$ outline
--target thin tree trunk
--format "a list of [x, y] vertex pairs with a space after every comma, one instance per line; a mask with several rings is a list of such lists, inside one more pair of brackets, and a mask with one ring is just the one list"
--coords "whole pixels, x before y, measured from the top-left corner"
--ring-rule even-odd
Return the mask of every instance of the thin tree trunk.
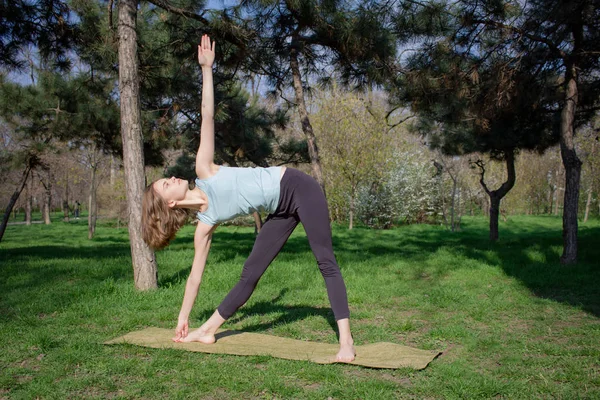
[[548, 190], [548, 195], [547, 200], [546, 207], [547, 214], [552, 214], [552, 208], [554, 192], [553, 188], [550, 184]]
[[157, 267], [155, 257], [153, 252], [142, 239], [141, 230], [142, 197], [145, 183], [143, 145], [141, 126], [141, 115], [139, 95], [139, 88], [136, 23], [138, 0], [120, 0], [118, 5], [119, 65], [119, 75], [121, 130], [123, 145], [123, 160], [129, 217], [129, 234], [135, 285], [136, 289], [145, 290], [157, 288]]
[[47, 168], [47, 183], [43, 184], [44, 188], [44, 200], [43, 209], [42, 213], [44, 222], [47, 225], [51, 224], [50, 213], [52, 198], [52, 184], [53, 176], [51, 170]]
[[446, 207], [446, 201], [443, 184], [443, 177], [439, 182], [439, 192], [441, 200], [442, 217], [444, 222], [444, 225], [448, 226]]
[[260, 231], [262, 227], [262, 220], [260, 215], [258, 212], [254, 212], [253, 214], [253, 218], [255, 223], [255, 234], [258, 234]]
[[112, 153], [110, 156], [110, 186], [113, 188], [116, 182], [117, 169], [115, 156]]
[[457, 204], [458, 214], [456, 220], [456, 230], [460, 232], [460, 224], [462, 220], [462, 214], [463, 210], [461, 204], [461, 200], [464, 204], [464, 200], [462, 200], [462, 193], [461, 189], [458, 189], [458, 196], [456, 200]]
[[95, 161], [92, 163], [91, 174], [91, 178], [88, 207], [89, 210], [88, 215], [88, 239], [92, 239], [94, 237], [96, 225], [97, 215], [96, 187], [97, 173], [97, 165]]
[[576, 108], [578, 99], [577, 76], [577, 70], [575, 64], [567, 65], [565, 80], [566, 84], [565, 103], [561, 113], [560, 142], [561, 155], [563, 162], [565, 173], [565, 187], [563, 209], [563, 253], [560, 259], [562, 264], [572, 264], [577, 262], [578, 232], [578, 211], [580, 176], [582, 163], [578, 157], [576, 152], [574, 140], [574, 124]]
[[[594, 179], [597, 173], [596, 169], [593, 162], [591, 166], [590, 177], [590, 181], [588, 189], [588, 194], [586, 202], [585, 214], [583, 223], [586, 223], [588, 219], [590, 210], [591, 210], [592, 201], [594, 186]], [[596, 156], [596, 148], [597, 140], [593, 140], [591, 150], [588, 156], [588, 160], [593, 160]]]
[[454, 232], [455, 230], [455, 204], [456, 192], [457, 182], [455, 178], [450, 174], [450, 176], [453, 182], [452, 196], [451, 201], [451, 215], [450, 219], [451, 231]]
[[356, 196], [356, 189], [357, 188], [353, 187], [351, 193], [349, 208], [349, 228], [347, 229], [352, 230], [353, 228], [353, 223], [355, 210]]
[[32, 215], [33, 201], [32, 197], [33, 183], [33, 172], [27, 180], [26, 185], [25, 213], [24, 220], [26, 225], [31, 225], [32, 219]]
[[298, 59], [298, 42], [294, 39], [291, 44], [290, 55], [290, 65], [292, 73], [294, 90], [303, 132], [307, 139], [308, 149], [312, 173], [325, 194], [325, 187], [316, 138], [311, 124], [309, 118], [304, 98], [300, 69]]
[[63, 210], [64, 220], [65, 222], [69, 222], [69, 176], [68, 169], [66, 170], [65, 183], [65, 193], [63, 203]]
[[554, 192], [554, 215], [557, 216], [559, 215], [560, 205], [560, 199], [561, 183], [564, 187], [564, 179], [562, 171], [563, 164], [559, 164], [558, 168], [556, 172], [556, 180]]
[[23, 172], [21, 180], [18, 186], [13, 193], [6, 208], [4, 213], [2, 222], [0, 226], [0, 241], [1, 241], [5, 232], [11, 212], [26, 184], [32, 169], [33, 164], [32, 160], [28, 160], [25, 170]]
[[588, 194], [586, 202], [585, 214], [583, 222], [586, 223], [588, 219], [591, 204], [592, 196], [592, 191], [591, 187], [589, 188], [588, 189]]

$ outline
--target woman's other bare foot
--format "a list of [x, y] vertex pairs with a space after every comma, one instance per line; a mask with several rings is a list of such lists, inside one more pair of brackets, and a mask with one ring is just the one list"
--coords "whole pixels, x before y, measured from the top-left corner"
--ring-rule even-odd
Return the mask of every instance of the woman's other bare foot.
[[339, 352], [337, 353], [335, 361], [338, 362], [350, 362], [354, 361], [356, 355], [353, 344], [342, 344], [341, 343]]
[[214, 334], [206, 331], [201, 328], [190, 333], [185, 337], [179, 340], [179, 342], [198, 342], [206, 344], [211, 344], [215, 343], [216, 339]]

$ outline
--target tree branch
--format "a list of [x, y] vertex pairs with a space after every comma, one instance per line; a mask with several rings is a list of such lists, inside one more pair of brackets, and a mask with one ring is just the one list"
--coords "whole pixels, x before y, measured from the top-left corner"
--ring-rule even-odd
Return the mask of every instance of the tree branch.
[[114, 29], [112, 17], [113, 13], [113, 4], [114, 0], [109, 0], [108, 5], [108, 23], [110, 31], [112, 31], [114, 34]]
[[478, 167], [480, 170], [480, 183], [485, 192], [490, 196], [491, 192], [488, 188], [484, 181], [485, 169], [485, 165], [483, 161], [484, 160], [479, 159], [476, 161], [471, 161], [471, 165]]
[[[168, 0], [147, 0], [152, 4], [169, 12], [183, 16], [200, 22], [207, 26], [210, 26], [210, 21], [204, 16], [204, 12], [200, 14], [194, 12], [187, 9], [176, 7], [170, 4]], [[246, 49], [246, 41], [242, 40], [236, 36], [229, 32], [225, 31], [220, 32], [225, 40], [241, 48]]]
[[147, 0], [151, 3], [158, 7], [170, 12], [196, 20], [208, 25], [209, 21], [201, 14], [197, 14], [194, 12], [181, 8], [176, 7], [169, 4], [168, 0]]
[[527, 32], [522, 29], [515, 27], [511, 25], [507, 25], [496, 21], [491, 20], [479, 19], [475, 19], [471, 22], [482, 24], [489, 26], [506, 30], [520, 35], [533, 41], [545, 44], [552, 51], [564, 60], [567, 58], [567, 54], [559, 48], [551, 41], [546, 38], [536, 35]]

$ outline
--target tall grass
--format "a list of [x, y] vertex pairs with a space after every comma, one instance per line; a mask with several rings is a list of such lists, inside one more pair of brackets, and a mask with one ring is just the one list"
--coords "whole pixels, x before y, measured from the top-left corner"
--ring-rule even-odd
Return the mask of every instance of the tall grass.
[[[125, 345], [103, 346], [104, 341], [147, 326], [174, 328], [193, 254], [193, 227], [185, 227], [171, 246], [158, 254], [159, 290], [138, 293], [133, 287], [127, 230], [101, 220], [94, 240], [87, 240], [87, 227], [83, 219], [49, 225], [9, 226], [0, 247], [0, 398], [244, 398], [385, 399], [408, 398], [600, 398], [600, 223], [596, 220], [580, 227], [580, 263], [573, 267], [557, 263], [562, 250], [561, 220], [554, 217], [513, 217], [500, 225], [500, 241], [491, 244], [487, 239], [487, 222], [484, 218], [465, 219], [462, 232], [452, 233], [441, 227], [417, 225], [382, 231], [334, 227], [335, 251], [348, 288], [354, 337], [357, 344], [385, 341], [444, 351], [425, 371], [368, 369], [349, 365], [322, 365], [263, 357], [226, 356], [151, 349]], [[264, 276], [250, 301], [223, 327], [301, 339], [335, 343], [334, 322], [323, 283], [303, 232], [300, 227]], [[190, 318], [195, 327], [210, 315], [236, 281], [255, 238], [251, 228], [222, 227], [217, 230], [198, 299]]]

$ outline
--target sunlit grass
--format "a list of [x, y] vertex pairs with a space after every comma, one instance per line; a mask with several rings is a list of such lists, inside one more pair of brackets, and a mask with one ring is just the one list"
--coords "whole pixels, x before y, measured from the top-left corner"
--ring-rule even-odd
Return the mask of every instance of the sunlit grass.
[[[580, 264], [566, 267], [557, 262], [562, 250], [561, 219], [552, 217], [512, 217], [500, 224], [500, 241], [489, 243], [485, 218], [464, 219], [461, 232], [451, 233], [442, 227], [418, 225], [380, 231], [334, 226], [335, 251], [347, 285], [356, 344], [388, 341], [445, 352], [424, 371], [376, 370], [341, 365], [323, 365], [261, 357], [242, 357], [139, 348], [134, 346], [105, 346], [100, 343], [130, 331], [149, 326], [174, 328], [193, 254], [193, 227], [185, 227], [171, 247], [157, 254], [159, 266], [159, 290], [142, 293], [134, 290], [127, 231], [101, 220], [94, 240], [88, 241], [86, 220], [56, 221], [51, 225], [9, 226], [0, 247], [0, 369], [0, 398], [286, 398], [386, 399], [407, 398], [600, 398], [600, 245], [600, 222], [592, 221], [580, 226]], [[265, 274], [251, 299], [224, 327], [329, 343], [337, 341], [325, 287], [301, 227]], [[209, 316], [236, 281], [254, 240], [253, 228], [222, 227], [217, 230], [199, 296], [191, 316], [192, 326], [198, 326]]]

